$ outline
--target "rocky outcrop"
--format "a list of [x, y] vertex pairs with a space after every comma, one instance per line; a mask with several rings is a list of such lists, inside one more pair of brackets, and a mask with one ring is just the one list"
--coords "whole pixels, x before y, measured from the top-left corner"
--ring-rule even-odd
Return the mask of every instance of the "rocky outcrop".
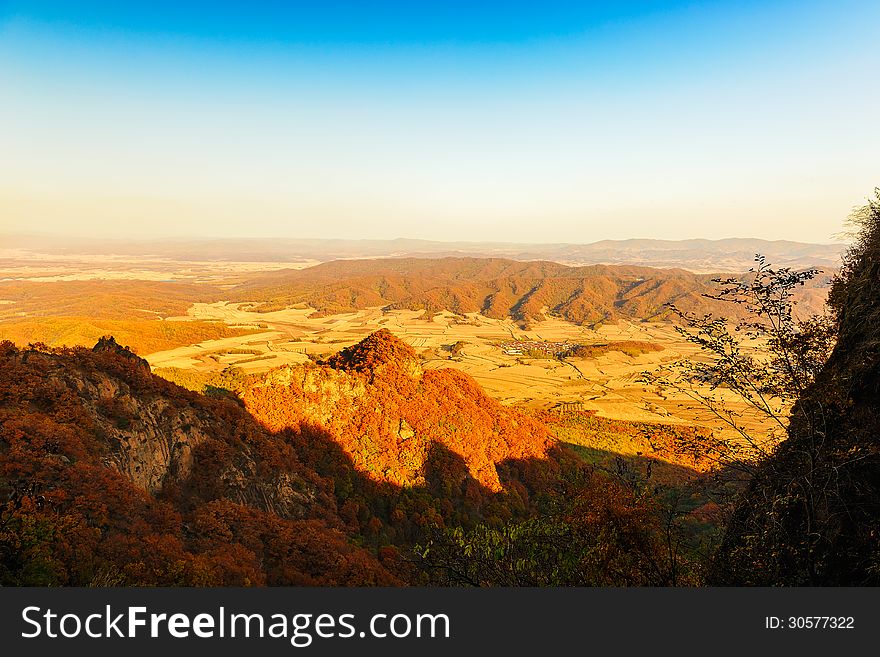
[[166, 483], [186, 478], [191, 473], [193, 448], [208, 438], [204, 424], [195, 409], [175, 406], [160, 396], [135, 396], [125, 381], [102, 372], [74, 374], [66, 370], [58, 370], [52, 375], [62, 384], [74, 387], [87, 409], [91, 412], [97, 430], [105, 436], [110, 447], [107, 462], [124, 474], [136, 485], [153, 494], [159, 492]]
[[140, 586], [299, 585], [391, 585], [400, 583], [373, 555], [352, 542], [353, 530], [339, 517], [333, 482], [302, 461], [288, 434], [274, 435], [254, 420], [235, 400], [204, 397], [152, 375], [139, 358], [107, 337], [94, 349], [18, 349], [9, 341], [0, 344], [0, 585], [136, 585]]
[[[287, 417], [294, 415], [302, 420], [328, 426], [343, 412], [365, 396], [367, 389], [367, 382], [361, 377], [350, 375], [346, 372], [309, 363], [302, 365], [286, 366], [270, 371], [257, 388], [281, 388], [297, 392], [296, 400], [287, 400], [283, 408], [277, 409]], [[285, 425], [272, 422], [271, 409], [264, 409], [260, 415], [260, 419], [265, 420], [270, 428], [279, 429]]]
[[452, 369], [424, 371], [414, 350], [385, 328], [318, 364], [288, 366], [269, 373], [264, 381], [245, 392], [243, 398], [246, 409], [272, 431], [317, 425], [339, 444], [357, 468], [375, 480], [406, 487], [425, 486], [430, 474], [426, 465], [438, 445], [461, 458], [467, 469], [455, 477], [469, 476], [489, 490], [498, 492], [503, 488], [496, 465], [515, 459], [544, 459], [555, 442], [546, 427], [532, 419], [489, 398], [468, 375]]
[[[233, 402], [207, 399], [188, 392], [150, 374], [147, 363], [110, 337], [101, 339], [92, 351], [98, 360], [88, 358], [83, 350], [72, 355], [34, 351], [10, 351], [6, 365], [19, 373], [39, 371], [43, 390], [50, 391], [45, 402], [47, 412], [53, 412], [52, 405], [72, 405], [88, 424], [99, 444], [103, 463], [124, 475], [136, 486], [155, 496], [167, 488], [185, 486], [193, 475], [194, 452], [209, 441], [226, 440], [230, 437], [230, 419], [244, 427], [262, 441], [272, 441], [272, 437]], [[238, 442], [234, 458], [228, 459], [217, 473], [220, 487], [227, 499], [291, 518], [306, 517], [313, 512], [318, 494], [309, 477], [294, 471], [267, 476], [258, 472], [258, 457], [252, 440]]]
[[145, 370], [146, 372], [150, 372], [150, 366], [147, 360], [139, 357], [128, 347], [120, 345], [112, 335], [101, 337], [91, 350], [96, 353], [108, 353], [128, 360]]

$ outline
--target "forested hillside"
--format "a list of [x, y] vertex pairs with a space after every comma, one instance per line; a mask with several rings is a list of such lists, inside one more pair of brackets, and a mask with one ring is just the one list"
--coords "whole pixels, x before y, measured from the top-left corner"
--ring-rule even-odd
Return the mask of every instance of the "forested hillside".
[[254, 328], [229, 326], [220, 322], [190, 321], [163, 321], [166, 317], [184, 315], [194, 302], [215, 300], [219, 295], [219, 288], [206, 284], [151, 281], [89, 280], [40, 282], [28, 281], [0, 281], [0, 340], [8, 340], [22, 346], [32, 343], [42, 343], [52, 347], [92, 346], [103, 335], [112, 334], [121, 342], [144, 354], [207, 340], [254, 333]]
[[[319, 423], [351, 458], [356, 468], [374, 479], [408, 487], [425, 484], [426, 465], [433, 449], [444, 448], [462, 460], [473, 483], [494, 491], [503, 490], [495, 465], [508, 460], [545, 459], [554, 442], [544, 426], [488, 397], [469, 376], [450, 368], [422, 372], [414, 350], [384, 329], [330, 358], [325, 364], [282, 368], [269, 373], [264, 384], [250, 388], [243, 397], [247, 410], [272, 430], [297, 427], [306, 422]], [[467, 483], [463, 480], [447, 482], [456, 488]]]
[[[456, 371], [422, 372], [409, 346], [381, 331], [321, 364], [278, 370], [242, 391], [243, 401], [231, 393], [205, 397], [152, 375], [146, 362], [111, 339], [103, 339], [92, 349], [20, 349], [5, 341], [0, 356], [0, 496], [0, 583], [43, 585], [212, 585], [474, 583], [449, 580], [450, 569], [462, 554], [457, 532], [517, 532], [518, 523], [529, 523], [542, 535], [566, 527], [565, 571], [544, 562], [546, 541], [513, 543], [532, 565], [518, 575], [521, 582], [623, 584], [670, 583], [687, 559], [663, 537], [663, 515], [658, 501], [593, 468], [537, 421], [490, 400], [469, 377]], [[492, 573], [508, 556], [477, 571], [477, 582], [500, 583]]]
[[271, 436], [234, 403], [198, 396], [150, 374], [147, 363], [110, 341], [103, 341], [92, 351], [81, 349], [56, 352], [17, 349], [3, 342], [0, 362], [0, 490], [5, 501], [0, 514], [0, 580], [4, 584], [56, 585], [125, 584], [131, 585], [392, 584], [400, 581], [377, 563], [375, 557], [351, 544], [336, 510], [332, 483], [303, 464], [287, 441]]
[[[459, 313], [480, 312], [492, 318], [510, 317], [523, 324], [540, 318], [544, 310], [577, 324], [589, 324], [620, 319], [647, 320], [675, 319], [666, 304], [675, 303], [681, 310], [702, 314], [730, 310], [703, 295], [713, 290], [712, 280], [719, 275], [694, 274], [683, 270], [622, 266], [569, 267], [551, 262], [521, 262], [499, 259], [460, 258], [402, 259], [336, 261], [297, 271], [279, 272], [252, 280], [231, 290], [231, 299], [243, 302], [255, 302], [255, 309], [266, 311], [303, 303], [327, 314], [378, 306], [427, 311], [428, 316], [443, 310]], [[821, 276], [799, 294], [803, 313], [811, 313], [821, 309], [829, 278]]]

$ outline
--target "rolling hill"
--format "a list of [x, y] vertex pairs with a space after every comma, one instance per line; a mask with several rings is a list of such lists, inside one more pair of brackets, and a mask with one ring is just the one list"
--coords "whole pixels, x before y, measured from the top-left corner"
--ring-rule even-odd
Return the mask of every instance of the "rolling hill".
[[[728, 314], [729, 308], [703, 296], [714, 289], [712, 279], [719, 275], [695, 274], [684, 270], [602, 265], [571, 267], [547, 261], [522, 262], [502, 259], [461, 258], [418, 259], [400, 258], [372, 260], [335, 261], [300, 270], [277, 272], [256, 278], [230, 290], [231, 301], [255, 302], [254, 309], [268, 311], [294, 305], [309, 305], [325, 315], [378, 306], [426, 311], [429, 316], [443, 310], [459, 313], [479, 312], [494, 318], [509, 317], [524, 324], [542, 317], [544, 311], [577, 324], [592, 324], [624, 318], [635, 320], [660, 320], [670, 318], [669, 302], [686, 312]], [[821, 275], [800, 293], [801, 311], [810, 314], [821, 311], [831, 276]]]

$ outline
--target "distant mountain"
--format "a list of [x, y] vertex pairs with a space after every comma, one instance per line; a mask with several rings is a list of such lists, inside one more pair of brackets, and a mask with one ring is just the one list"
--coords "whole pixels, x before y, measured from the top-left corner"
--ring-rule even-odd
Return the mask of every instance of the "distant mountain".
[[[577, 324], [592, 324], [621, 319], [642, 320], [670, 319], [670, 303], [687, 312], [730, 315], [730, 305], [707, 298], [703, 294], [716, 290], [712, 280], [718, 274], [697, 274], [680, 269], [598, 265], [574, 267], [546, 261], [523, 262], [503, 259], [459, 258], [403, 258], [329, 262], [302, 270], [285, 270], [261, 276], [227, 291], [227, 298], [241, 302], [254, 302], [256, 310], [269, 311], [299, 304], [308, 305], [323, 313], [330, 314], [377, 306], [427, 311], [429, 315], [445, 310], [460, 314], [478, 312], [493, 318], [509, 317], [523, 324], [541, 319], [546, 312]], [[830, 280], [830, 275], [821, 275], [798, 291], [799, 310], [804, 314], [821, 313]]]
[[770, 263], [778, 267], [785, 266], [794, 268], [813, 267], [836, 269], [840, 264], [840, 258], [846, 246], [841, 244], [811, 244], [788, 241], [771, 241], [743, 238], [732, 238], [717, 240], [692, 239], [676, 241], [643, 239], [607, 240], [585, 245], [563, 245], [534, 250], [548, 259], [569, 264], [626, 264], [659, 267], [677, 267], [696, 272], [740, 271], [753, 265], [756, 254], [764, 255]]
[[2, 241], [6, 250], [21, 250], [58, 255], [92, 255], [151, 256], [181, 261], [272, 261], [289, 262], [309, 260], [326, 261], [341, 259], [397, 257], [497, 257], [518, 260], [547, 260], [569, 265], [618, 264], [681, 268], [696, 272], [741, 271], [752, 265], [756, 253], [764, 254], [773, 265], [799, 268], [813, 266], [832, 269], [838, 267], [845, 244], [813, 244], [790, 241], [770, 241], [750, 238], [669, 240], [641, 239], [607, 240], [584, 244], [566, 243], [535, 243], [436, 241], [412, 239], [377, 240], [326, 239], [267, 239], [109, 240], [67, 239], [27, 236], [5, 236]]

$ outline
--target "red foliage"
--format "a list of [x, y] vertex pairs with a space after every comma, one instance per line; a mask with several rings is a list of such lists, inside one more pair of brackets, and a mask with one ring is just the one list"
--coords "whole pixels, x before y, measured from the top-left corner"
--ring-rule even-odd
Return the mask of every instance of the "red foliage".
[[[261, 585], [266, 584], [359, 585], [400, 583], [370, 555], [333, 527], [345, 525], [336, 514], [332, 483], [300, 463], [290, 442], [270, 435], [233, 401], [204, 398], [151, 375], [141, 359], [105, 343], [103, 349], [19, 350], [8, 343], [0, 343], [0, 499], [8, 500], [0, 509], [0, 584], [77, 585], [102, 584], [170, 585]], [[151, 494], [126, 477], [132, 456], [124, 447], [133, 443], [135, 452], [149, 439], [160, 447], [168, 441], [162, 427], [174, 428], [184, 438], [196, 429], [176, 426], [175, 419], [186, 416], [198, 425], [199, 441], [193, 439], [191, 463], [170, 443], [164, 486]], [[146, 454], [161, 465], [163, 456]]]
[[[421, 373], [414, 350], [384, 329], [325, 361], [322, 365], [289, 370], [290, 376], [276, 384], [271, 380], [244, 393], [245, 407], [271, 430], [295, 429], [307, 423], [318, 424], [328, 431], [357, 467], [376, 480], [411, 487], [425, 482], [427, 459], [436, 443], [462, 459], [470, 475], [485, 488], [499, 492], [502, 487], [495, 464], [511, 459], [546, 458], [548, 449], [555, 443], [549, 433], [540, 423], [489, 398], [471, 377], [454, 369], [433, 370]], [[435, 471], [444, 481], [453, 473]], [[447, 482], [457, 487], [460, 479]]]
[[[584, 468], [583, 463], [559, 448], [544, 425], [487, 397], [470, 377], [453, 369], [422, 372], [413, 351], [384, 330], [322, 364], [277, 370], [238, 400], [206, 398], [152, 375], [140, 359], [109, 344], [97, 351], [82, 349], [19, 349], [0, 342], [0, 499], [9, 500], [0, 510], [0, 584], [277, 585], [388, 585], [422, 581], [403, 554], [433, 526], [497, 525], [536, 513], [538, 497], [555, 494], [567, 468]], [[600, 481], [593, 493], [605, 494]]]

